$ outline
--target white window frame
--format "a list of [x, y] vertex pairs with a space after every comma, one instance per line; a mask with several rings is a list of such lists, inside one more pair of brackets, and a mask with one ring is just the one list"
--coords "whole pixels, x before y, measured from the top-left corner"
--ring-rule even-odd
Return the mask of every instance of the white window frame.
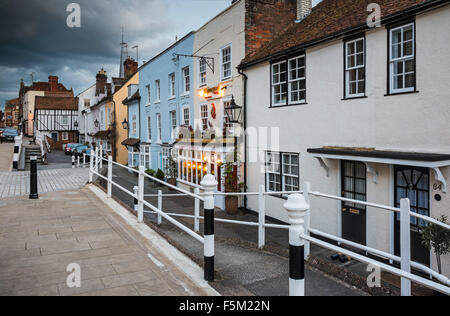
[[191, 125], [190, 122], [190, 108], [188, 107], [184, 107], [183, 110], [183, 123], [185, 126], [189, 126]]
[[151, 87], [149, 83], [147, 86], [146, 84], [147, 100], [147, 105], [150, 105], [151, 103]]
[[141, 151], [139, 154], [140, 159], [139, 160], [139, 165], [142, 166], [147, 169], [150, 169], [151, 165], [151, 161], [150, 146], [146, 145], [141, 145], [143, 146], [140, 146]]
[[[231, 43], [225, 46], [220, 49], [220, 69], [221, 81], [223, 81], [228, 80], [232, 78], [232, 70], [233, 72], [232, 65], [232, 45]], [[225, 54], [224, 56], [224, 51], [229, 49], [229, 54], [230, 60], [225, 63], [224, 60]], [[225, 73], [225, 69], [226, 65], [229, 65], [229, 74], [228, 77]]]
[[[267, 192], [278, 192], [271, 189], [271, 184], [278, 186], [283, 191], [300, 191], [300, 154], [296, 153], [280, 152], [266, 151], [266, 178]], [[293, 167], [297, 167], [298, 171], [298, 174], [290, 173], [285, 169], [288, 169], [288, 166]], [[297, 185], [295, 186], [290, 184], [286, 185], [287, 179], [297, 179]], [[298, 163], [297, 165], [292, 163], [292, 159], [293, 155], [297, 157]], [[291, 157], [289, 162], [291, 163], [285, 164], [284, 159], [287, 156]], [[269, 156], [275, 157], [269, 164]]]
[[134, 114], [132, 117], [132, 133], [135, 134], [136, 134], [137, 130], [137, 116]]
[[190, 68], [189, 66], [182, 68], [183, 82], [183, 92], [185, 95], [190, 93], [190, 86], [191, 88], [190, 79]]
[[160, 102], [161, 92], [160, 80], [158, 79], [159, 80], [155, 80], [155, 88], [156, 98], [155, 103], [159, 103]]
[[176, 97], [176, 84], [175, 79], [176, 81], [176, 77], [175, 73], [171, 73], [170, 75], [169, 73], [169, 99], [172, 99]]
[[61, 125], [64, 126], [68, 126], [69, 124], [69, 119], [67, 115], [62, 115], [61, 118]]
[[[389, 75], [390, 85], [390, 89], [389, 93], [395, 94], [398, 93], [412, 92], [416, 90], [416, 86], [405, 88], [406, 81], [406, 75], [413, 74], [416, 82], [416, 68], [414, 64], [414, 70], [411, 72], [406, 72], [405, 66], [407, 61], [411, 61], [416, 62], [415, 53], [415, 23], [413, 22], [393, 28], [389, 30], [389, 67], [390, 71]], [[409, 28], [407, 27], [412, 27], [412, 46], [411, 55], [403, 55], [404, 34], [404, 29]], [[394, 73], [395, 65], [399, 62], [403, 63], [403, 88], [394, 89], [394, 85], [395, 77]], [[402, 57], [393, 58], [393, 33], [401, 29], [400, 56]]]
[[[366, 41], [365, 37], [361, 37], [359, 38], [345, 42], [345, 86], [346, 98], [350, 98], [361, 97], [365, 96], [366, 86], [366, 55], [365, 51]], [[352, 83], [356, 83], [356, 91], [358, 91], [360, 82], [364, 82], [364, 91], [361, 93], [355, 92], [357, 93], [350, 93], [350, 87]], [[350, 74], [352, 70], [356, 70], [356, 81], [350, 81]], [[363, 55], [363, 62], [361, 65], [357, 65], [357, 56], [362, 53]], [[363, 45], [362, 52], [357, 52], [357, 43], [362, 41]], [[349, 52], [349, 45], [354, 45], [355, 49], [354, 53], [350, 55]], [[358, 79], [358, 75], [360, 71], [364, 71], [364, 79]], [[354, 59], [354, 66], [349, 66], [349, 59], [350, 57]]]
[[178, 125], [177, 118], [177, 111], [175, 110], [169, 112], [170, 116], [171, 132], [171, 139], [175, 141], [177, 129]]
[[150, 144], [152, 140], [151, 125], [151, 116], [147, 116], [147, 140]]
[[[199, 72], [199, 87], [203, 87], [203, 86], [207, 85], [207, 63], [206, 59], [202, 58], [200, 58], [198, 62]], [[204, 73], [204, 77], [203, 75]]]
[[[278, 65], [285, 64], [286, 66], [286, 80], [288, 79], [288, 72], [287, 74], [288, 68], [287, 61], [285, 60], [283, 61], [271, 64], [271, 79], [272, 99], [272, 106], [276, 107], [277, 106], [283, 106], [287, 104], [289, 90], [288, 92], [288, 86], [287, 81], [283, 81], [279, 81], [275, 83], [273, 79], [275, 74], [274, 69], [275, 66], [280, 66]], [[277, 103], [275, 101], [275, 90], [276, 86], [280, 86], [281, 88], [284, 86], [286, 90], [286, 101]], [[282, 72], [278, 72], [277, 73], [279, 78]], [[280, 95], [282, 94], [281, 92]]]
[[69, 133], [67, 132], [62, 132], [62, 141], [68, 141], [69, 139]]
[[205, 104], [200, 104], [200, 116], [201, 130], [204, 131], [208, 129], [209, 112], [209, 108], [207, 103], [203, 103]]
[[165, 175], [167, 175], [169, 170], [169, 161], [171, 150], [171, 148], [167, 147], [161, 147], [161, 170], [163, 171]]
[[222, 129], [230, 129], [233, 127], [231, 123], [229, 122], [229, 118], [227, 114], [226, 113], [226, 109], [230, 104], [231, 106], [231, 99], [227, 99], [222, 101], [223, 115], [223, 122]]
[[[287, 86], [287, 93], [288, 103], [291, 105], [303, 103], [307, 102], [306, 101], [306, 55], [304, 53], [303, 55], [297, 56], [293, 58], [288, 59], [287, 64], [287, 77], [288, 81]], [[303, 59], [304, 66], [295, 68], [298, 70], [303, 68], [304, 70], [304, 75], [305, 76], [294, 79], [291, 78], [291, 61], [296, 60], [300, 60], [298, 59]], [[292, 100], [292, 85], [297, 82], [300, 83], [301, 81], [305, 81], [305, 89], [301, 89], [299, 88], [297, 92], [299, 93], [299, 100], [295, 101]], [[305, 93], [305, 98], [300, 99], [300, 92], [301, 92], [304, 91]]]
[[160, 114], [156, 114], [157, 131], [157, 142], [160, 143], [162, 142], [162, 129], [161, 114], [159, 113]]

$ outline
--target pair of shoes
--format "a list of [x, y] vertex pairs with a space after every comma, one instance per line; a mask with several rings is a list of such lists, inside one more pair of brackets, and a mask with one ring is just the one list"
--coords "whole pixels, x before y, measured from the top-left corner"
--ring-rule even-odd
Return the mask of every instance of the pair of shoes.
[[331, 256], [331, 259], [334, 261], [338, 260], [339, 258], [340, 260], [340, 254], [335, 254]]
[[347, 257], [349, 256], [343, 255], [342, 254], [339, 256], [339, 260], [341, 263], [345, 263], [351, 260], [351, 258]]

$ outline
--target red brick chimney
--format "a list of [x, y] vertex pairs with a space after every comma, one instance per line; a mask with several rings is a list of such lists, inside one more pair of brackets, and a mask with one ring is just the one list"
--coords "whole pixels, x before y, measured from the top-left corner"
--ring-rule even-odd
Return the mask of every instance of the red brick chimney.
[[138, 67], [138, 63], [133, 59], [129, 57], [125, 60], [124, 65], [124, 73], [125, 79], [128, 79], [137, 71]]
[[48, 81], [50, 84], [50, 92], [57, 92], [58, 88], [58, 77], [56, 76], [50, 76], [48, 77]]
[[294, 24], [297, 17], [297, 8], [298, 0], [277, 0], [262, 2], [264, 1], [246, 0], [245, 3], [245, 55], [247, 56], [251, 54], [261, 47], [264, 44], [273, 39], [289, 26]]
[[106, 71], [102, 68], [98, 73], [96, 76], [96, 96], [98, 96], [102, 94], [105, 94], [106, 91], [105, 88], [107, 81], [107, 75]]

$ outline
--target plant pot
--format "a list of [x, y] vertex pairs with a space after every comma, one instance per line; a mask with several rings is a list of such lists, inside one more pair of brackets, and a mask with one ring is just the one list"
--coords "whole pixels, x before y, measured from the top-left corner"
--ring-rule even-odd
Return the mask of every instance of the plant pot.
[[238, 213], [239, 201], [238, 197], [236, 196], [226, 196], [225, 199], [225, 209], [226, 213], [230, 215], [234, 215]]
[[[167, 183], [173, 186], [176, 186], [177, 184], [177, 179], [175, 178], [168, 178], [167, 181]], [[169, 188], [169, 190], [173, 190], [175, 189]]]

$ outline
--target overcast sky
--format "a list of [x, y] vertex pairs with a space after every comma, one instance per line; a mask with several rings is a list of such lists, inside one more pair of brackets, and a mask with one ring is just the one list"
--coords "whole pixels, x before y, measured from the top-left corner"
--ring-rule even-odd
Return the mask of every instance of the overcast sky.
[[[73, 87], [76, 95], [94, 83], [96, 73], [103, 67], [108, 71], [108, 75], [117, 76], [119, 71], [121, 32], [122, 24], [125, 30], [125, 41], [129, 43], [129, 54], [135, 59], [136, 53], [131, 47], [138, 44], [140, 61], [147, 60], [174, 42], [176, 35], [180, 38], [189, 32], [198, 28], [229, 5], [232, 0], [52, 0], [0, 0], [0, 107], [4, 107], [5, 100], [17, 97], [21, 78], [29, 85], [31, 81], [30, 73], [34, 72], [34, 81], [47, 81], [49, 74], [59, 76], [61, 82], [68, 88]], [[81, 28], [70, 28], [65, 24], [69, 13], [65, 10], [72, 1], [81, 5]]]

